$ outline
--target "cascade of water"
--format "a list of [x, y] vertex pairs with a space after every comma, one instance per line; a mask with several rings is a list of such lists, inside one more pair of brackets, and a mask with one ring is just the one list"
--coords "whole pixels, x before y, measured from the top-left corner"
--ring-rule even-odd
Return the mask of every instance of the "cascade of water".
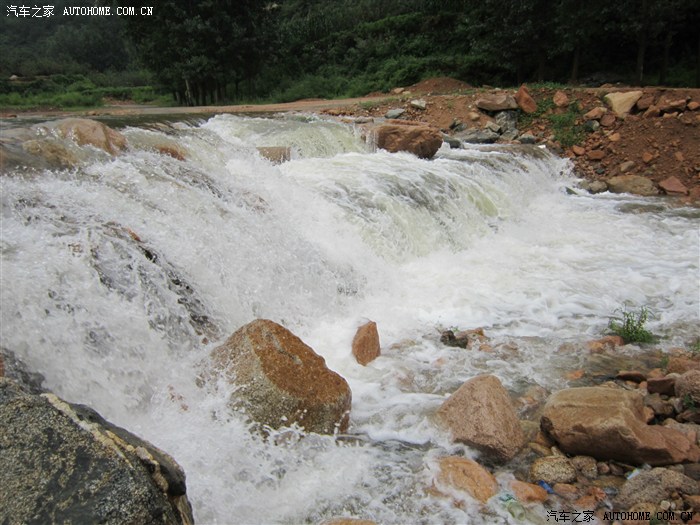
[[[9, 171], [1, 176], [1, 343], [46, 377], [48, 387], [69, 400], [90, 404], [109, 418], [169, 451], [185, 468], [197, 520], [202, 523], [312, 523], [327, 515], [354, 514], [385, 523], [483, 520], [490, 523], [507, 519], [501, 509], [455, 508], [426, 491], [438, 456], [458, 450], [431, 421], [434, 410], [464, 379], [485, 371], [498, 375], [509, 388], [558, 385], [555, 350], [562, 341], [600, 334], [610, 314], [625, 301], [648, 305], [656, 315], [651, 328], [667, 332], [669, 345], [698, 334], [698, 212], [625, 196], [568, 195], [564, 189], [573, 182], [566, 163], [537, 148], [491, 147], [442, 151], [430, 162], [409, 155], [370, 151], [352, 127], [313, 118], [257, 118], [218, 116], [205, 122], [125, 128], [131, 149], [112, 160], [83, 147], [78, 168]], [[256, 317], [272, 318], [296, 332], [349, 381], [353, 392], [351, 442], [321, 436], [291, 437], [275, 445], [248, 432], [244, 419], [227, 411], [224, 396], [195, 386], [199, 365], [217, 341]], [[440, 345], [437, 329], [451, 327], [485, 327], [497, 344], [518, 336], [517, 348], [479, 356]], [[384, 355], [366, 368], [356, 364], [348, 351], [355, 327], [364, 317], [378, 321]], [[292, 160], [277, 167], [260, 156], [256, 146], [291, 146]], [[161, 144], [179, 148], [185, 160], [158, 153]]]

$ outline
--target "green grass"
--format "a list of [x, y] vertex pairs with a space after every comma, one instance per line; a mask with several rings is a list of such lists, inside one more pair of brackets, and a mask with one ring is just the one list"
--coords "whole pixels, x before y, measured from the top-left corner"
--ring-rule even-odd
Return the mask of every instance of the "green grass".
[[637, 311], [628, 311], [626, 308], [620, 311], [620, 316], [612, 317], [609, 321], [608, 328], [615, 334], [620, 336], [627, 343], [650, 343], [656, 341], [658, 338], [645, 327], [650, 315], [649, 309], [643, 306]]
[[583, 127], [577, 123], [581, 113], [580, 107], [577, 101], [572, 101], [564, 113], [552, 113], [547, 116], [551, 123], [555, 139], [564, 147], [570, 147], [583, 141], [585, 137], [585, 132]]

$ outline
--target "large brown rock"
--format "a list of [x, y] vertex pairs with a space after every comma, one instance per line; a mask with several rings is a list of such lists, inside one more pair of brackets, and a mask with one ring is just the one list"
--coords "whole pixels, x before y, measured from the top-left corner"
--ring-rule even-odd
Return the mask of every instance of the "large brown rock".
[[290, 331], [273, 321], [260, 319], [254, 321], [239, 329], [222, 345], [214, 349], [211, 354], [212, 363], [204, 375], [210, 379], [221, 375], [237, 387], [232, 396], [232, 405], [245, 411], [254, 421], [273, 428], [297, 424], [309, 432], [329, 434], [348, 429], [351, 402], [351, 392], [346, 380], [326, 367], [325, 360]]
[[616, 92], [605, 95], [604, 99], [608, 104], [613, 112], [620, 116], [627, 115], [643, 95], [643, 91], [631, 91], [629, 92]]
[[380, 355], [380, 341], [376, 323], [371, 320], [358, 328], [352, 342], [352, 353], [360, 365], [366, 365]]
[[658, 194], [658, 190], [654, 184], [653, 181], [643, 176], [631, 174], [626, 174], [624, 175], [616, 176], [611, 178], [606, 181], [610, 192], [615, 193], [628, 193], [645, 196], [652, 196]]
[[515, 98], [511, 95], [504, 93], [498, 93], [494, 94], [486, 94], [476, 100], [476, 106], [482, 110], [494, 112], [501, 111], [518, 109], [518, 105]]
[[500, 461], [507, 461], [513, 458], [523, 446], [525, 439], [517, 416], [509, 395], [497, 377], [490, 375], [481, 375], [467, 381], [445, 401], [438, 411], [438, 418], [450, 431], [454, 440], [475, 448], [493, 459]]
[[529, 114], [533, 113], [537, 111], [537, 104], [530, 94], [526, 86], [523, 83], [518, 90], [515, 96], [515, 100], [519, 108], [524, 112]]
[[440, 458], [439, 465], [440, 470], [436, 480], [438, 489], [447, 489], [448, 493], [454, 490], [465, 492], [475, 499], [483, 503], [485, 503], [498, 492], [498, 483], [493, 475], [476, 462], [468, 458], [453, 456]]
[[561, 450], [567, 454], [592, 456], [600, 460], [613, 460], [634, 464], [646, 463], [656, 466], [700, 460], [700, 449], [678, 430], [660, 426], [646, 424], [643, 396], [639, 392], [603, 387], [584, 387], [562, 390], [552, 395], [545, 406], [541, 420], [541, 429], [558, 444]]
[[442, 144], [442, 135], [438, 129], [425, 125], [402, 124], [392, 123], [379, 126], [375, 131], [376, 143], [377, 147], [393, 153], [403, 151], [411, 153], [421, 158], [428, 159], [433, 157]]
[[118, 153], [126, 148], [127, 142], [125, 136], [102, 123], [90, 119], [68, 118], [59, 121], [55, 123], [56, 129], [63, 137], [71, 139], [79, 145], [91, 145], [113, 155]]

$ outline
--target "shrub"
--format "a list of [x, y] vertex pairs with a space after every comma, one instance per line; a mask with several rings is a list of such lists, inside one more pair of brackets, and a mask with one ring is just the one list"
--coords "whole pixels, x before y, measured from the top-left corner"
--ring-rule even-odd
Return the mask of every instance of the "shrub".
[[645, 326], [650, 314], [649, 310], [643, 306], [636, 312], [631, 312], [624, 308], [621, 312], [621, 316], [616, 317], [612, 317], [609, 321], [608, 327], [613, 333], [622, 337], [625, 343], [650, 343], [657, 339]]

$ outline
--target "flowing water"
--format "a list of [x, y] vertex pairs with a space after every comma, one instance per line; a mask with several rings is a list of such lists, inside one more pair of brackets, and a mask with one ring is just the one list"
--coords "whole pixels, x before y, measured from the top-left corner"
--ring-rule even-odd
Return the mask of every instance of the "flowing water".
[[[0, 177], [2, 234], [1, 240], [2, 344], [47, 378], [44, 385], [70, 401], [89, 404], [111, 420], [170, 452], [184, 468], [198, 524], [317, 523], [330, 516], [356, 516], [384, 523], [499, 523], [516, 522], [497, 501], [483, 507], [470, 500], [458, 506], [429, 492], [439, 456], [476, 453], [453, 443], [432, 419], [436, 409], [462, 382], [480, 373], [496, 374], [515, 397], [533, 386], [553, 390], [569, 385], [564, 372], [589, 365], [581, 342], [603, 335], [610, 315], [624, 304], [648, 306], [654, 315], [648, 327], [662, 336], [661, 349], [687, 344], [699, 335], [700, 213], [695, 209], [632, 196], [571, 194], [565, 190], [575, 184], [568, 163], [536, 147], [476, 147], [460, 150], [441, 149], [433, 161], [371, 149], [352, 126], [304, 116], [261, 118], [221, 115], [206, 120], [132, 124], [122, 128], [131, 147], [115, 159], [50, 135], [44, 138], [70, 150], [78, 168], [7, 167]], [[196, 386], [200, 366], [216, 343], [255, 318], [270, 318], [293, 330], [349, 382], [354, 396], [349, 435], [334, 438], [289, 431], [267, 440], [249, 431], [245, 418], [226, 409], [226, 393]], [[378, 322], [383, 356], [363, 368], [349, 354], [354, 331], [366, 318]], [[440, 329], [483, 327], [494, 350], [486, 353], [446, 347], [439, 342]], [[256, 146], [291, 146], [292, 160], [277, 166], [260, 156]], [[497, 476], [505, 492], [514, 467], [506, 465]], [[185, 161], [157, 152], [162, 145], [179, 148]]]

